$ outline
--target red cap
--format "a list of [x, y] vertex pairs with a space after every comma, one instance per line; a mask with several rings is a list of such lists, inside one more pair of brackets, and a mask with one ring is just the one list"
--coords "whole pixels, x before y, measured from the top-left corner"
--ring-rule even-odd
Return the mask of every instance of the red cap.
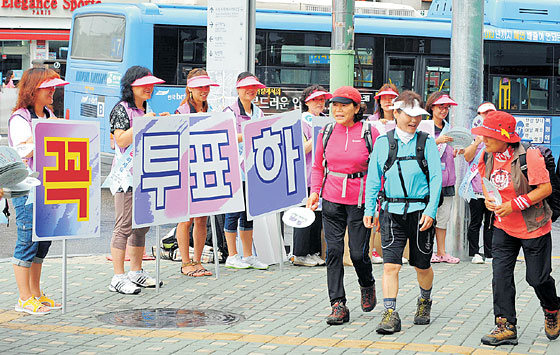
[[135, 81], [130, 85], [134, 87], [137, 86], [142, 86], [165, 83], [165, 81], [152, 75], [148, 75], [146, 76], [145, 76], [135, 80]]
[[358, 105], [361, 103], [361, 96], [360, 92], [356, 89], [350, 86], [343, 86], [334, 91], [332, 99], [331, 97], [331, 102], [338, 102], [346, 104], [353, 102]]
[[448, 96], [449, 95], [444, 94], [435, 101], [432, 105], [436, 105], [447, 104], [453, 106], [457, 106], [458, 104], [452, 99]]
[[52, 79], [48, 79], [41, 83], [41, 84], [37, 87], [41, 89], [43, 88], [47, 88], [61, 86], [67, 85], [70, 83], [59, 78], [54, 78]]
[[332, 94], [328, 93], [329, 92], [318, 90], [314, 90], [306, 99], [305, 97], [305, 102], [311, 101], [312, 100], [318, 97], [324, 96], [325, 100], [332, 98]]
[[373, 97], [376, 99], [377, 99], [384, 95], [388, 95], [392, 96], [397, 97], [400, 95], [392, 89], [390, 88], [388, 88], [382, 91], [380, 91]]
[[493, 111], [488, 113], [481, 126], [472, 129], [471, 133], [492, 138], [509, 143], [515, 143], [520, 141], [521, 139], [516, 132], [516, 119], [511, 114], [501, 111]]

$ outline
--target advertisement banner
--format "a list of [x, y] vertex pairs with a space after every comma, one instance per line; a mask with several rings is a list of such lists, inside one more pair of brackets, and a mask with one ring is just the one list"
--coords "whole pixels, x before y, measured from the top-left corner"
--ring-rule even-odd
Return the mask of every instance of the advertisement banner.
[[297, 110], [263, 119], [244, 122], [242, 126], [247, 187], [247, 210], [249, 219], [283, 210], [304, 204], [307, 198], [306, 170], [301, 119], [301, 112]]
[[35, 140], [35, 150], [34, 154], [35, 170], [39, 173], [38, 178], [41, 183], [36, 189], [33, 219], [33, 241], [40, 241], [100, 237], [100, 210], [101, 206], [100, 173], [100, 149], [99, 122], [93, 121], [71, 121], [50, 119], [48, 120], [33, 120], [33, 128]]
[[189, 115], [175, 115], [172, 116], [135, 117], [133, 128], [134, 135], [133, 182], [133, 228], [164, 224], [185, 221], [189, 219], [189, 177]]
[[240, 211], [244, 210], [243, 192], [236, 129], [235, 118], [232, 112], [209, 112], [190, 115], [190, 192], [191, 198], [190, 213], [191, 217], [215, 215]]

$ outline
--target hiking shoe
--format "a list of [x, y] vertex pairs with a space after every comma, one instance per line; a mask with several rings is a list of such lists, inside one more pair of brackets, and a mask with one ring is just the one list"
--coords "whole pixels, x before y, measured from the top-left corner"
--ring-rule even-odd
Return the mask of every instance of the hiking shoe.
[[226, 260], [225, 265], [226, 268], [239, 269], [248, 269], [250, 266], [247, 262], [243, 261], [239, 255], [240, 254], [236, 254], [232, 256], [228, 256]]
[[484, 264], [485, 262], [480, 254], [475, 254], [472, 259], [471, 262], [473, 264]]
[[559, 337], [560, 331], [560, 310], [553, 311], [549, 311], [545, 309], [544, 311], [545, 319], [545, 332], [548, 339], [553, 340]]
[[377, 251], [374, 251], [373, 250], [371, 259], [373, 264], [382, 264], [383, 262], [383, 258], [379, 255]]
[[430, 315], [432, 303], [432, 299], [427, 299], [419, 298], [417, 302], [417, 310], [414, 317], [414, 321], [413, 323], [417, 325], [426, 325], [430, 323]]
[[327, 317], [326, 322], [327, 324], [332, 325], [341, 325], [344, 323], [349, 321], [349, 314], [350, 314], [349, 310], [344, 303], [343, 303], [339, 301], [332, 305], [332, 310], [331, 314]]
[[293, 265], [310, 267], [317, 266], [318, 264], [316, 260], [314, 258], [309, 255], [305, 256], [294, 256], [293, 259]]
[[140, 293], [141, 289], [133, 283], [124, 273], [120, 275], [114, 275], [108, 288], [112, 292], [117, 292], [123, 294], [136, 294]]
[[368, 312], [372, 311], [375, 307], [377, 302], [376, 297], [375, 283], [371, 286], [367, 287], [360, 287], [361, 291], [361, 305], [362, 309], [364, 312]]
[[317, 266], [322, 266], [326, 264], [325, 260], [323, 260], [319, 254], [320, 253], [315, 253], [317, 254], [308, 255], [312, 258], [317, 262]]
[[248, 264], [250, 268], [262, 270], [265, 270], [269, 268], [269, 265], [266, 264], [260, 261], [253, 255], [247, 257], [242, 259], [242, 261]]
[[[132, 283], [136, 284], [138, 286], [146, 288], [155, 288], [156, 286], [156, 279], [152, 277], [146, 272], [142, 269], [138, 271], [129, 271], [128, 276], [128, 277]], [[163, 281], [160, 280], [160, 287], [163, 286]]]
[[385, 309], [382, 315], [382, 319], [375, 331], [380, 334], [392, 334], [401, 331], [401, 321], [398, 312], [392, 309]]
[[503, 345], [518, 345], [517, 335], [517, 331], [516, 326], [508, 322], [506, 318], [498, 317], [496, 319], [496, 326], [492, 332], [482, 337], [481, 342], [486, 345], [496, 346]]

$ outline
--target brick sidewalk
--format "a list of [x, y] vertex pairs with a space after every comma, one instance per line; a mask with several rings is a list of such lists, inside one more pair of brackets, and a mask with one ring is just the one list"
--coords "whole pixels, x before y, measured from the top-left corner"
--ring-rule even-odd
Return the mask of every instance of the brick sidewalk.
[[[543, 333], [544, 317], [533, 291], [524, 280], [524, 264], [519, 262], [516, 269], [519, 345], [494, 348], [481, 345], [480, 338], [493, 328], [490, 265], [474, 265], [464, 261], [460, 265], [434, 264], [435, 280], [433, 296], [432, 323], [427, 326], [412, 326], [418, 292], [414, 269], [407, 265], [402, 268], [397, 306], [403, 322], [403, 330], [393, 335], [382, 336], [373, 331], [380, 320], [382, 308], [381, 303], [370, 313], [362, 313], [359, 303], [359, 289], [353, 269], [347, 266], [345, 279], [348, 302], [351, 313], [350, 322], [342, 326], [328, 326], [324, 320], [330, 311], [326, 287], [326, 267], [304, 268], [287, 265], [282, 274], [276, 265], [268, 271], [220, 269], [220, 278], [189, 278], [179, 274], [180, 263], [162, 261], [162, 278], [166, 283], [159, 293], [144, 289], [138, 296], [127, 296], [109, 292], [107, 288], [112, 272], [111, 264], [102, 256], [70, 258], [68, 268], [69, 285], [68, 310], [66, 314], [56, 311], [43, 317], [24, 315], [12, 311], [18, 295], [10, 262], [0, 262], [0, 282], [3, 286], [0, 295], [0, 353], [5, 354], [39, 353], [44, 354], [93, 354], [116, 353], [125, 354], [155, 352], [162, 354], [178, 353], [251, 354], [319, 353], [332, 354], [407, 354], [424, 353], [490, 354], [513, 353], [538, 354], [560, 354], [560, 341], [550, 342]], [[130, 328], [102, 323], [95, 316], [113, 311], [165, 307], [172, 308], [221, 310], [244, 315], [245, 321], [232, 325], [163, 329]], [[61, 275], [61, 259], [47, 259], [44, 264], [43, 285], [48, 294], [60, 299]], [[381, 299], [381, 266], [374, 265], [378, 294]], [[553, 276], [560, 280], [559, 262], [555, 260]], [[153, 274], [156, 262], [147, 262], [144, 267]]]

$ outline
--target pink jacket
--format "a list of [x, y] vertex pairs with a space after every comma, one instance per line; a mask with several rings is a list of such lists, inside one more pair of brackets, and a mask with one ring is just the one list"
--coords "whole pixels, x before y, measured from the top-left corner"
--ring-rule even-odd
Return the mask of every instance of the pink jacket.
[[[351, 127], [346, 127], [336, 123], [327, 145], [325, 157], [327, 161], [327, 165], [330, 171], [347, 174], [363, 172], [367, 174], [369, 153], [362, 135], [362, 122], [358, 122]], [[360, 178], [347, 179], [346, 196], [342, 198], [343, 192], [343, 182], [344, 178], [332, 175], [328, 175], [326, 179], [322, 193], [322, 197], [331, 202], [349, 205], [357, 205], [360, 193]], [[317, 139], [315, 160], [312, 168], [311, 177], [311, 192], [315, 192], [320, 193], [324, 178], [322, 132], [320, 132]], [[372, 140], [373, 144], [379, 133], [374, 127], [371, 127]], [[362, 205], [365, 200], [365, 184], [364, 182], [362, 194]]]

